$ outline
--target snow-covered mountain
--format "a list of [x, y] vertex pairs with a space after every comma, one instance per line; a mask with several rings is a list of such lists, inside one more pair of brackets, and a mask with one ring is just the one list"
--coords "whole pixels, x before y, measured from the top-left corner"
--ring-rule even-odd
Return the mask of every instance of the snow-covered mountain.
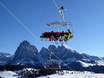
[[40, 52], [41, 58], [42, 56], [45, 62], [49, 60], [50, 52], [51, 54], [51, 59], [56, 63], [57, 60], [59, 64], [60, 62], [66, 65], [68, 64], [75, 63], [75, 62], [79, 63], [83, 66], [86, 67], [96, 65], [103, 65], [104, 67], [104, 60], [103, 59], [96, 56], [92, 56], [85, 54], [81, 54], [79, 53], [75, 50], [73, 50], [63, 45], [64, 46], [59, 46], [57, 47], [53, 45], [51, 45], [47, 48], [42, 48]]
[[0, 52], [0, 65], [4, 65], [9, 61], [10, 61], [12, 57], [13, 56], [8, 53], [6, 53]]
[[[37, 65], [42, 64], [40, 65], [49, 64], [59, 64], [63, 66], [66, 66], [67, 67], [72, 65], [73, 67], [73, 65], [76, 66], [76, 64], [80, 66], [81, 65], [82, 67], [97, 66], [95, 65], [100, 66], [104, 66], [104, 58], [102, 58], [95, 56], [91, 56], [87, 54], [81, 54], [77, 52], [77, 51], [70, 48], [66, 45], [58, 46], [56, 47], [55, 45], [51, 45], [47, 48], [43, 47], [40, 51], [39, 53], [38, 48], [37, 50], [36, 46], [31, 45], [28, 41], [24, 40], [24, 41], [20, 43], [20, 44], [16, 50], [16, 51], [12, 59], [12, 60], [7, 59], [10, 58], [9, 55], [10, 54], [0, 54], [0, 64], [8, 63], [7, 62], [8, 60], [9, 64], [20, 65]], [[51, 63], [50, 61], [51, 58]], [[6, 59], [6, 63], [5, 61]]]

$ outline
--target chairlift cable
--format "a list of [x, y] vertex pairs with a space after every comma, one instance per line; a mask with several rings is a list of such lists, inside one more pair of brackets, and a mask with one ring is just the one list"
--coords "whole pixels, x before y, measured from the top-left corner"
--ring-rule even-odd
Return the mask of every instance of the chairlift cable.
[[0, 5], [13, 17], [20, 25], [21, 26], [29, 33], [33, 36], [32, 37], [36, 39], [36, 37], [33, 32], [29, 29], [27, 25], [22, 22], [11, 10], [2, 2], [0, 0]]
[[52, 0], [56, 8], [59, 9], [59, 8], [55, 0]]

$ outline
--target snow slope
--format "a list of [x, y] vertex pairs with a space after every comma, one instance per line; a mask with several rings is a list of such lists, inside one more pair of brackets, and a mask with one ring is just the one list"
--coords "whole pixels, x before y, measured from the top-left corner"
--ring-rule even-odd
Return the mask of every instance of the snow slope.
[[104, 74], [97, 74], [89, 72], [83, 72], [69, 71], [64, 71], [64, 73], [60, 73], [62, 74], [59, 73], [52, 75], [45, 76], [41, 77], [37, 77], [40, 78], [104, 78]]
[[9, 71], [2, 71], [4, 72], [0, 72], [0, 77], [7, 78], [18, 78], [18, 76], [15, 72]]
[[[104, 74], [97, 74], [90, 72], [85, 71], [85, 72], [71, 71], [65, 71], [63, 72], [57, 72], [57, 74], [50, 75], [38, 77], [39, 78], [104, 78]], [[15, 72], [9, 71], [2, 71], [4, 72], [0, 72], [0, 76], [4, 78], [18, 78], [18, 76]]]

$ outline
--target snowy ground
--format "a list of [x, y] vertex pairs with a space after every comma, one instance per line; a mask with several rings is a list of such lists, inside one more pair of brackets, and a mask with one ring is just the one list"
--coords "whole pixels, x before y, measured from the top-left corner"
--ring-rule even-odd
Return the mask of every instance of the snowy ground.
[[15, 72], [9, 71], [2, 71], [4, 72], [0, 72], [0, 77], [7, 78], [18, 78], [18, 76]]
[[104, 74], [97, 74], [89, 72], [83, 72], [69, 71], [64, 71], [64, 73], [63, 74], [59, 73], [52, 75], [45, 76], [41, 77], [37, 77], [40, 78], [104, 78]]
[[[38, 77], [39, 78], [104, 78], [104, 74], [97, 74], [89, 72], [83, 72], [69, 71], [65, 71], [63, 72], [59, 72], [56, 74], [46, 76]], [[4, 72], [0, 72], [0, 76], [4, 78], [18, 78], [18, 76], [15, 72], [9, 71], [2, 71]]]

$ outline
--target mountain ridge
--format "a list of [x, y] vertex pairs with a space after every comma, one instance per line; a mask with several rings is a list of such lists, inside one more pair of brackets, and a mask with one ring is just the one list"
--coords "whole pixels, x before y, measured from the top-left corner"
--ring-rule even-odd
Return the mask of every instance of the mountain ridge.
[[[83, 67], [85, 66], [89, 67], [87, 66], [102, 65], [104, 66], [104, 58], [102, 58], [95, 56], [91, 56], [87, 54], [83, 53], [84, 54], [81, 54], [75, 50], [70, 49], [69, 47], [65, 45], [55, 47], [57, 46], [53, 45], [49, 45], [49, 47], [48, 48], [42, 47], [40, 51], [39, 52], [37, 48], [36, 47], [36, 46], [30, 44], [28, 41], [25, 40], [21, 42], [19, 46], [18, 46], [14, 55], [14, 56], [11, 57], [13, 58], [9, 60], [9, 64], [13, 64], [18, 65], [18, 64], [23, 65], [36, 65], [41, 63], [43, 65], [45, 64], [49, 64], [50, 59], [52, 62], [52, 64], [55, 64], [68, 65], [72, 63], [80, 63]], [[50, 57], [51, 55], [51, 59]], [[8, 63], [8, 60], [7, 61]]]

